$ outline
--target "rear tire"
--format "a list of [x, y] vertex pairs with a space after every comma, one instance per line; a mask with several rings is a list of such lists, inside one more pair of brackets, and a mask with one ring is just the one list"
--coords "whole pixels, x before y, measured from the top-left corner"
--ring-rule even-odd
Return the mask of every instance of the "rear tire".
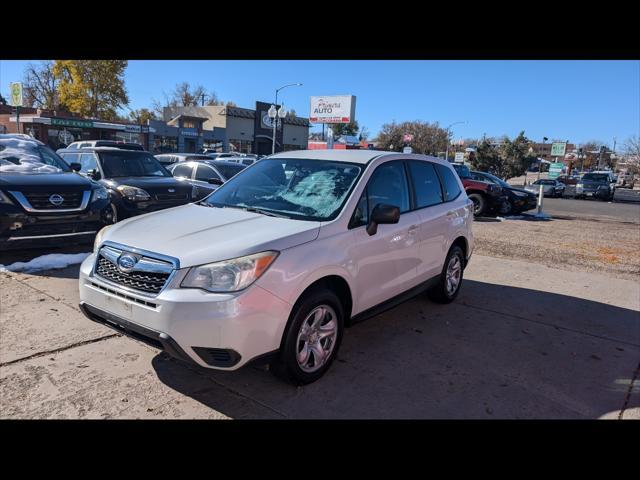
[[[427, 292], [428, 296], [433, 302], [447, 304], [455, 300], [460, 290], [462, 284], [465, 261], [463, 250], [457, 245], [451, 248], [445, 261], [438, 283]], [[451, 282], [456, 282], [453, 286]]]
[[330, 367], [338, 352], [342, 338], [344, 326], [344, 312], [341, 301], [334, 292], [325, 288], [317, 288], [303, 295], [295, 305], [288, 325], [285, 331], [279, 354], [276, 360], [271, 364], [270, 369], [276, 376], [295, 385], [304, 385], [314, 382], [324, 375]]
[[485, 213], [486, 209], [486, 201], [482, 194], [473, 193], [467, 196], [473, 202], [474, 208], [474, 216], [479, 216]]

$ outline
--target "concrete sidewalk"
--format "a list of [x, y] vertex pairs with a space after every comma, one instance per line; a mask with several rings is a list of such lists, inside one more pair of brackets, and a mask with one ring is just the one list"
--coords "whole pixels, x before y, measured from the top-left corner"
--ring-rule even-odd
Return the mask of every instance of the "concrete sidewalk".
[[640, 287], [637, 281], [611, 278], [600, 274], [564, 271], [530, 263], [475, 255], [465, 273], [465, 282], [457, 302], [446, 306], [433, 304], [421, 296], [347, 330], [338, 358], [324, 379], [300, 389], [283, 383], [263, 369], [249, 368], [233, 373], [210, 372], [180, 363], [146, 345], [121, 336], [84, 318], [77, 308], [77, 266], [43, 275], [0, 273], [0, 418], [635, 418], [640, 417]]

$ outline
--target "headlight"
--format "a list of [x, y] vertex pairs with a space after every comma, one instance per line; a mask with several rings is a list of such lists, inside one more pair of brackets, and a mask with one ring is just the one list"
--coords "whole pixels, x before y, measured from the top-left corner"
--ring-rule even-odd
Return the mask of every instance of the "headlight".
[[96, 236], [94, 241], [93, 252], [95, 253], [100, 244], [101, 243], [105, 233], [106, 233], [108, 229], [112, 227], [114, 225], [109, 225], [104, 227], [96, 234]]
[[0, 204], [7, 204], [12, 205], [13, 203], [9, 197], [0, 190]]
[[212, 292], [235, 292], [246, 288], [258, 279], [268, 268], [278, 255], [274, 250], [224, 261], [209, 264], [191, 268], [181, 283], [181, 287], [203, 289]]
[[576, 188], [583, 188], [583, 184], [581, 183], [577, 183], [576, 186]]
[[91, 202], [108, 199], [109, 195], [107, 189], [103, 187], [99, 187], [99, 188], [94, 189], [92, 195]]
[[126, 198], [131, 201], [144, 201], [150, 199], [150, 195], [144, 190], [137, 187], [130, 186], [126, 185], [117, 186], [117, 190]]
[[527, 193], [515, 191], [511, 191], [518, 197], [528, 197], [529, 195]]

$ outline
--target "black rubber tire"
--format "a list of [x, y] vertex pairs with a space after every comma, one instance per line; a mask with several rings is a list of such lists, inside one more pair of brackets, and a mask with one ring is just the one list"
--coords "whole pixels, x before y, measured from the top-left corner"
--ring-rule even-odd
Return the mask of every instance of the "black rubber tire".
[[[344, 328], [344, 312], [342, 304], [336, 294], [329, 289], [319, 288], [306, 293], [295, 305], [284, 333], [279, 354], [270, 366], [270, 371], [280, 378], [295, 385], [304, 385], [314, 382], [323, 376], [336, 358], [342, 339]], [[304, 372], [298, 365], [296, 358], [296, 345], [297, 337], [301, 324], [309, 313], [320, 304], [326, 304], [332, 307], [336, 314], [338, 327], [336, 343], [328, 361], [316, 372]]]
[[[465, 262], [465, 259], [463, 251], [459, 246], [455, 245], [451, 247], [444, 263], [443, 269], [437, 284], [429, 290], [427, 292], [429, 299], [437, 303], [447, 304], [453, 302], [456, 298], [459, 292], [463, 282]], [[450, 260], [455, 255], [459, 256], [463, 267], [462, 269], [460, 282], [456, 290], [453, 294], [449, 295], [446, 289], [446, 270]]]
[[506, 215], [513, 214], [515, 211], [511, 202], [511, 200], [506, 200], [508, 201], [503, 202], [498, 212], [502, 215]]
[[482, 194], [473, 193], [468, 195], [468, 198], [473, 201], [474, 207], [474, 216], [480, 216], [484, 214], [486, 210], [486, 201]]

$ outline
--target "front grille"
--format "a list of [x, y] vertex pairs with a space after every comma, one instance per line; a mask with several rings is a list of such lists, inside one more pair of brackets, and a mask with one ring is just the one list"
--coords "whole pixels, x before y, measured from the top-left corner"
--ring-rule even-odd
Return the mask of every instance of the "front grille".
[[[27, 192], [23, 193], [26, 198], [34, 209], [41, 210], [72, 209], [80, 207], [83, 197], [84, 191], [63, 192], [51, 191], [46, 193], [36, 192]], [[59, 195], [64, 200], [58, 205], [53, 204], [50, 200], [51, 195]]]
[[96, 271], [97, 275], [119, 285], [152, 294], [157, 294], [161, 291], [170, 275], [170, 273], [163, 273], [134, 271], [126, 273], [121, 271], [115, 263], [100, 254], [98, 260]]
[[188, 200], [188, 195], [185, 193], [175, 193], [173, 194], [157, 194], [156, 196], [157, 200], [162, 201], [169, 201], [173, 202], [182, 201]]

